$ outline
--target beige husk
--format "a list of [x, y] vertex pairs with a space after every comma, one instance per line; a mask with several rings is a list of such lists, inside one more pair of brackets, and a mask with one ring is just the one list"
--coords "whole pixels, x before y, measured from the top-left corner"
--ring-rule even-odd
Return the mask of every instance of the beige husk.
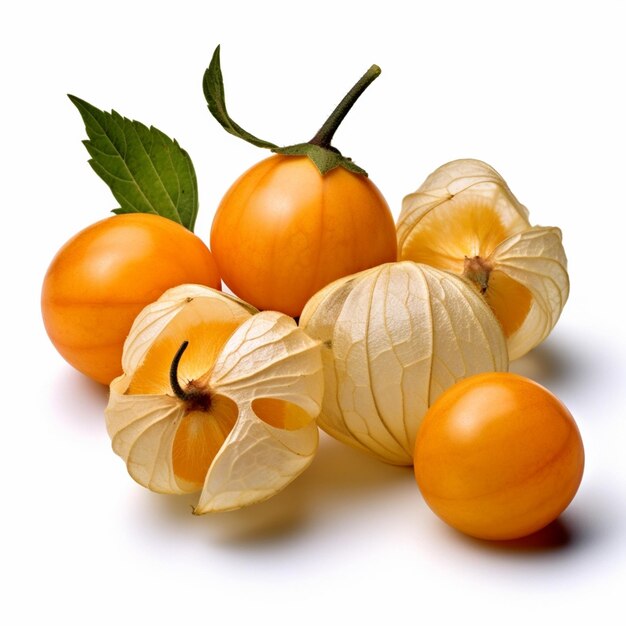
[[494, 251], [491, 258], [494, 268], [504, 273], [528, 289], [533, 297], [530, 309], [520, 328], [509, 336], [507, 340], [510, 359], [516, 359], [522, 356], [538, 345], [548, 336], [556, 324], [568, 298], [569, 292], [569, 281], [566, 256], [563, 248], [561, 230], [555, 227], [544, 227], [536, 226], [503, 241]]
[[528, 209], [517, 200], [500, 174], [486, 163], [473, 159], [460, 159], [445, 164], [430, 174], [416, 192], [406, 195], [402, 203], [402, 208], [397, 225], [399, 252], [402, 259], [402, 251], [409, 245], [411, 237], [415, 234], [414, 230], [428, 213], [440, 207], [450, 200], [460, 195], [467, 194], [483, 200], [496, 208], [507, 231], [518, 232], [530, 226]]
[[[155, 395], [126, 394], [134, 373], [141, 364], [152, 343], [182, 309], [195, 300], [202, 299], [201, 306], [228, 308], [241, 315], [242, 307], [248, 314], [247, 319], [235, 330], [221, 350], [210, 375], [209, 386], [217, 394], [231, 399], [238, 407], [237, 421], [208, 469], [195, 513], [230, 510], [267, 499], [285, 487], [310, 464], [318, 446], [318, 432], [315, 419], [320, 409], [323, 390], [323, 379], [319, 344], [298, 328], [292, 318], [276, 312], [255, 313], [255, 309], [235, 298], [211, 289], [194, 285], [184, 285], [167, 291], [158, 301], [145, 308], [135, 321], [125, 345], [123, 361], [124, 374], [113, 381], [106, 413], [106, 422], [114, 451], [122, 457], [131, 476], [142, 485], [156, 492], [180, 494], [190, 491], [189, 485], [177, 478], [173, 470], [172, 448], [176, 431], [185, 412], [184, 403], [173, 394]], [[297, 405], [309, 416], [309, 421], [295, 431], [270, 426], [253, 411], [253, 401], [260, 398], [278, 399]]]
[[484, 371], [505, 371], [508, 367], [506, 344], [500, 326], [482, 297], [462, 277], [427, 266], [407, 261], [384, 265], [338, 280], [317, 293], [305, 306], [299, 324], [312, 337], [321, 341], [325, 383], [323, 406], [317, 423], [329, 434], [357, 448], [365, 450], [390, 463], [411, 465], [417, 429], [427, 409], [443, 391], [462, 378]]
[[[560, 230], [552, 227], [532, 226], [528, 220], [528, 211], [515, 197], [500, 174], [484, 162], [471, 159], [462, 159], [447, 163], [428, 176], [418, 190], [405, 197], [397, 225], [400, 259], [423, 261], [410, 251], [415, 238], [429, 228], [429, 223], [435, 215], [444, 216], [446, 224], [453, 221], [458, 210], [479, 202], [493, 208], [507, 236], [492, 249], [486, 259], [493, 271], [500, 271], [528, 289], [532, 298], [530, 309], [522, 324], [507, 339], [510, 360], [521, 357], [544, 340], [555, 326], [569, 295], [569, 282], [566, 257]], [[445, 268], [462, 274], [463, 256], [459, 253], [458, 242], [450, 240], [445, 228], [431, 234], [439, 250], [449, 252]], [[465, 255], [470, 258], [475, 252], [466, 249]]]

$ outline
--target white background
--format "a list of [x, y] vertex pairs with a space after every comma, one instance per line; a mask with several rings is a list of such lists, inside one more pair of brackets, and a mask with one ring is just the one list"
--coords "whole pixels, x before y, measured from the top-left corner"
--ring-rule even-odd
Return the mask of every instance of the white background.
[[[624, 72], [626, 11], [622, 2], [322, 2], [108, 2], [20, 2], [1, 10], [1, 105], [3, 378], [1, 469], [4, 484], [0, 563], [3, 577], [0, 622], [11, 625], [61, 620], [66, 624], [256, 623], [423, 623], [542, 624], [579, 618], [622, 624], [626, 564], [624, 256], [626, 145]], [[572, 295], [551, 338], [512, 368], [533, 377], [559, 395], [576, 417], [586, 446], [587, 466], [580, 492], [559, 523], [529, 540], [500, 545], [470, 540], [444, 526], [422, 502], [410, 470], [385, 466], [324, 437], [312, 467], [281, 494], [261, 505], [233, 513], [195, 518], [189, 511], [194, 499], [154, 495], [135, 484], [111, 449], [102, 418], [107, 391], [74, 372], [58, 355], [45, 336], [39, 310], [40, 283], [55, 252], [72, 234], [108, 214], [116, 202], [87, 164], [82, 121], [65, 94], [70, 92], [98, 106], [159, 127], [189, 151], [198, 174], [201, 205], [196, 232], [207, 241], [215, 206], [233, 179], [266, 153], [226, 134], [207, 112], [201, 88], [201, 77], [216, 44], [220, 43], [230, 113], [246, 130], [279, 144], [308, 140], [346, 90], [374, 62], [384, 71], [361, 99], [336, 135], [336, 146], [368, 170], [397, 216], [402, 198], [443, 162], [462, 157], [481, 158], [499, 170], [537, 224], [561, 226], [570, 264]]]

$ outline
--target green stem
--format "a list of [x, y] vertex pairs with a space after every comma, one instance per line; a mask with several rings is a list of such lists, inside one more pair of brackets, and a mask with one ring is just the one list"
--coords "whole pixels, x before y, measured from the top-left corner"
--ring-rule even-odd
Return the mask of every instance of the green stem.
[[354, 104], [365, 90], [381, 73], [381, 69], [376, 65], [372, 65], [368, 70], [351, 89], [337, 106], [317, 133], [308, 143], [314, 145], [329, 149], [331, 148], [331, 141], [337, 129]]

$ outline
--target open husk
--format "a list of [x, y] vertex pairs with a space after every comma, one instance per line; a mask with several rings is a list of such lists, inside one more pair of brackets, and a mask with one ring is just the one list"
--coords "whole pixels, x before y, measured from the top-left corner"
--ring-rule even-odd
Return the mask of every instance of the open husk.
[[545, 339], [554, 327], [568, 298], [569, 290], [567, 263], [560, 230], [554, 227], [530, 226], [527, 209], [514, 196], [503, 179], [492, 167], [478, 160], [462, 159], [445, 164], [432, 173], [417, 190], [404, 198], [397, 226], [400, 259], [424, 263], [467, 277], [483, 295], [500, 321], [508, 343], [509, 358], [515, 359], [526, 353]]
[[[201, 491], [194, 513], [230, 510], [267, 499], [285, 487], [310, 464], [318, 446], [318, 432], [315, 419], [320, 409], [323, 390], [323, 377], [319, 344], [299, 329], [292, 318], [276, 312], [259, 312], [238, 299], [209, 288], [193, 285], [184, 285], [166, 291], [159, 300], [145, 308], [135, 321], [124, 347], [123, 374], [112, 382], [105, 420], [114, 451], [124, 460], [131, 476], [140, 484], [156, 492], [178, 494]], [[189, 340], [189, 350], [181, 357], [175, 377], [191, 388], [207, 390], [203, 400], [184, 401], [173, 392], [169, 368], [181, 341]], [[218, 450], [212, 459], [205, 449], [212, 446]], [[209, 464], [205, 474], [196, 476], [203, 463]]]
[[313, 338], [321, 341], [325, 383], [323, 404], [318, 423], [326, 432], [342, 441], [391, 463], [403, 465], [411, 465], [417, 430], [429, 406], [443, 391], [462, 378], [485, 371], [505, 371], [508, 367], [506, 344], [501, 328], [485, 301], [465, 280], [445, 271], [407, 261], [387, 264], [335, 281], [315, 295], [306, 305], [300, 319], [300, 326]]

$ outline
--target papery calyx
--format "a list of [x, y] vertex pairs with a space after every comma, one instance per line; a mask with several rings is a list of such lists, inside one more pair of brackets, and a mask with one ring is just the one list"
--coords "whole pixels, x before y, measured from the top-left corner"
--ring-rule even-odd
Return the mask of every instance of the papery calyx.
[[299, 323], [308, 334], [321, 341], [325, 381], [323, 406], [318, 422], [325, 431], [338, 439], [391, 463], [411, 465], [416, 434], [424, 414], [440, 393], [462, 378], [482, 371], [505, 371], [508, 366], [506, 343], [500, 326], [482, 297], [463, 279], [432, 267], [407, 261], [387, 264], [335, 281], [315, 295], [306, 305]]
[[298, 328], [292, 318], [276, 312], [259, 312], [236, 298], [208, 288], [186, 284], [168, 291], [138, 316], [126, 342], [123, 360], [124, 374], [112, 382], [106, 420], [114, 451], [124, 459], [131, 477], [153, 491], [179, 494], [201, 491], [195, 513], [236, 509], [268, 498], [284, 488], [310, 464], [317, 448], [318, 434], [315, 419], [320, 410], [323, 380], [319, 344]]
[[528, 211], [515, 197], [504, 180], [492, 167], [478, 160], [465, 159], [450, 162], [440, 167], [427, 178], [417, 191], [405, 197], [397, 225], [400, 258], [427, 264], [454, 272], [470, 280], [477, 290], [485, 297], [501, 324], [506, 337], [510, 359], [518, 358], [543, 341], [554, 327], [568, 298], [569, 286], [566, 257], [562, 243], [561, 231], [554, 227], [531, 226]]

